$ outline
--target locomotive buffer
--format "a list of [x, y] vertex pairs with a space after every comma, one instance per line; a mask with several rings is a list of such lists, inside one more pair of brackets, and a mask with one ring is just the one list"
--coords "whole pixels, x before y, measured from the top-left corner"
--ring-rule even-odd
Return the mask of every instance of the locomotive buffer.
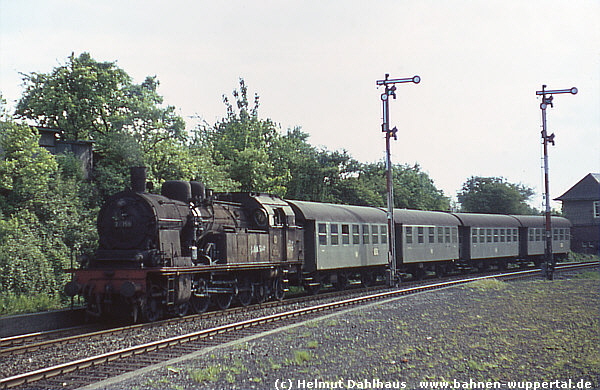
[[395, 84], [412, 82], [418, 84], [421, 80], [418, 75], [411, 78], [393, 79], [389, 79], [389, 74], [385, 74], [385, 79], [376, 81], [377, 86], [385, 85], [385, 90], [381, 95], [381, 99], [383, 107], [383, 117], [382, 130], [385, 134], [386, 140], [386, 176], [387, 198], [388, 244], [388, 262], [389, 266], [388, 275], [388, 281], [390, 286], [396, 285], [399, 281], [397, 270], [396, 257], [395, 227], [393, 213], [394, 206], [393, 195], [392, 169], [390, 147], [390, 140], [392, 136], [397, 141], [397, 128], [390, 129], [389, 124], [389, 97], [391, 96], [396, 100], [396, 88]]

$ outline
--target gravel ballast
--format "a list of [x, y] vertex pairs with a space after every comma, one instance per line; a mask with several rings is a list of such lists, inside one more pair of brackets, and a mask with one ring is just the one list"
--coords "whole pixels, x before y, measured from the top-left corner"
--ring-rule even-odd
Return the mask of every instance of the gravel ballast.
[[131, 375], [95, 385], [99, 389], [327, 389], [338, 388], [373, 389], [394, 388], [417, 389], [446, 386], [450, 388], [518, 388], [529, 389], [600, 388], [600, 340], [599, 307], [600, 274], [595, 270], [556, 276], [554, 282], [539, 279], [505, 282], [490, 280], [416, 295], [344, 311], [259, 337], [254, 337], [207, 350], [188, 360], [170, 363], [138, 375]]

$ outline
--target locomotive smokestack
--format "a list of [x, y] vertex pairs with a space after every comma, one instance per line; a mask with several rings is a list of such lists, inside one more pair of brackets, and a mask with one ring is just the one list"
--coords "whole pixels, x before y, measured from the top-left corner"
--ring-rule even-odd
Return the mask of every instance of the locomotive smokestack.
[[146, 192], [146, 178], [147, 180], [146, 172], [147, 168], [144, 166], [137, 167], [131, 167], [130, 170], [131, 187], [132, 191], [139, 193]]

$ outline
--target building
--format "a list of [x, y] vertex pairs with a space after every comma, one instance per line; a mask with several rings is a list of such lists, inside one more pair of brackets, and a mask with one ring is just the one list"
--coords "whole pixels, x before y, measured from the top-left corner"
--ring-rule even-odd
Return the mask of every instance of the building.
[[571, 221], [573, 225], [571, 230], [572, 240], [571, 246], [573, 251], [577, 252], [593, 254], [598, 254], [600, 246], [600, 173], [590, 173], [581, 180], [561, 196], [555, 199], [562, 202], [562, 208], [564, 216]]
[[37, 127], [40, 135], [39, 145], [45, 147], [52, 155], [71, 153], [81, 160], [83, 173], [85, 178], [90, 179], [91, 177], [93, 166], [93, 141], [61, 141], [58, 136], [61, 130], [51, 128]]

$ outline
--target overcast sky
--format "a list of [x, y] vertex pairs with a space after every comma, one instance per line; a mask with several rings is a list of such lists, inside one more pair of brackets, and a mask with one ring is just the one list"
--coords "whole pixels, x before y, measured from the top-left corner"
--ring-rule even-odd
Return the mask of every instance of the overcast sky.
[[391, 78], [421, 76], [421, 84], [398, 84], [397, 99], [390, 102], [391, 125], [399, 128], [398, 139], [392, 146], [393, 163], [419, 164], [448, 196], [454, 197], [469, 176], [499, 176], [534, 188], [538, 192], [532, 204], [541, 209], [543, 188], [540, 101], [535, 93], [546, 83], [549, 89], [578, 88], [579, 94], [555, 95], [554, 106], [547, 111], [549, 133], [556, 132], [556, 146], [550, 148], [550, 195], [557, 198], [588, 173], [600, 171], [600, 4], [599, 0], [390, 0], [386, 1], [336, 0], [171, 1], [0, 0], [0, 91], [12, 107], [22, 94], [21, 73], [48, 72], [65, 63], [71, 53], [89, 52], [96, 61], [114, 61], [140, 84], [147, 75], [157, 75], [166, 104], [175, 105], [193, 128], [195, 115], [212, 124], [227, 114], [221, 97], [238, 87], [239, 77], [246, 79], [250, 94], [259, 93], [261, 100], [260, 116], [278, 122], [284, 130], [298, 126], [310, 134], [309, 143], [333, 150], [345, 149], [362, 163], [383, 160], [385, 145], [381, 128], [382, 106], [376, 82], [389, 72]]

